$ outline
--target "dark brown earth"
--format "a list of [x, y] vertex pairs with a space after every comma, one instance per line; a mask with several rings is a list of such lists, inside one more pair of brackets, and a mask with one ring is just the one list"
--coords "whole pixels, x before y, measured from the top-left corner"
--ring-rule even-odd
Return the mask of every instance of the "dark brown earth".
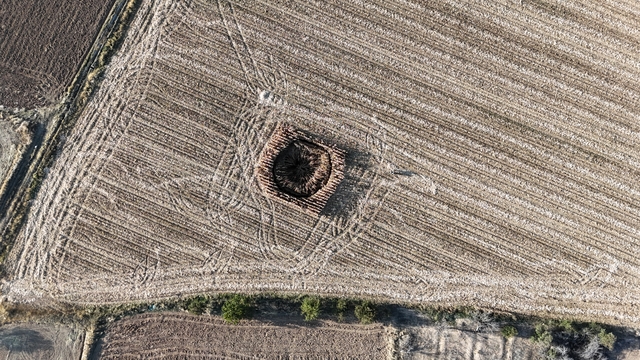
[[270, 321], [246, 320], [237, 325], [228, 325], [218, 316], [197, 316], [175, 313], [156, 313], [130, 317], [112, 324], [99, 344], [93, 358], [106, 359], [287, 359], [385, 359], [389, 351], [386, 330], [382, 324], [361, 325], [357, 324], [347, 324], [325, 321], [309, 324], [293, 319], [275, 317]]
[[92, 0], [88, 1], [70, 0], [2, 0], [0, 8], [0, 105], [19, 108], [31, 108], [46, 105], [57, 101], [72, 80], [101, 26], [114, 0]]

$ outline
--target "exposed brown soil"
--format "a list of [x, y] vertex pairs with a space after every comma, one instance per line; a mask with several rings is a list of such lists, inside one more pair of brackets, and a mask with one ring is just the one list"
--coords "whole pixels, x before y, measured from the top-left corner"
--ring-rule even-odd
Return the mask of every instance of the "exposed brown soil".
[[381, 324], [366, 325], [353, 325], [324, 322], [313, 325], [296, 322], [276, 324], [270, 322], [244, 321], [237, 325], [226, 325], [220, 317], [197, 316], [170, 313], [135, 316], [113, 323], [98, 347], [95, 358], [104, 359], [282, 359], [385, 359], [390, 351], [385, 329]]
[[10, 0], [2, 2], [0, 9], [0, 71], [0, 104], [11, 107], [22, 108], [31, 108], [55, 102], [62, 94], [65, 87], [69, 85], [85, 54], [88, 50], [114, 0], [97, 1], [61, 0]]

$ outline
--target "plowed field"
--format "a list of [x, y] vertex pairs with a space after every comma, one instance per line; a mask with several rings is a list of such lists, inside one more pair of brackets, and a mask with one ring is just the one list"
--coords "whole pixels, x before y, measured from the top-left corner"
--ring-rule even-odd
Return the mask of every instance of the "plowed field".
[[[472, 305], [525, 313], [548, 314], [632, 325], [640, 323], [640, 57], [640, 4], [630, 1], [409, 1], [195, 0], [191, 1], [143, 1], [120, 51], [114, 57], [96, 94], [92, 97], [45, 181], [7, 264], [11, 276], [4, 288], [10, 299], [29, 301], [50, 294], [55, 300], [79, 303], [107, 303], [212, 291], [276, 291], [369, 296], [395, 301]], [[257, 183], [255, 168], [261, 151], [279, 122], [287, 123], [347, 152], [343, 180], [319, 217], [303, 212], [265, 194]]]
[[102, 25], [102, 23], [114, 0], [103, 1], [97, 0], [84, 1], [72, 0], [5, 0], [0, 7], [0, 105], [17, 108], [31, 108], [53, 103], [58, 100], [75, 75], [85, 55]]
[[331, 323], [327, 322], [320, 325], [312, 326], [301, 324], [280, 325], [256, 321], [245, 321], [238, 325], [227, 325], [219, 318], [191, 316], [168, 313], [162, 315], [154, 314], [137, 316], [116, 322], [107, 331], [98, 348], [94, 357], [100, 359], [257, 359], [387, 359], [391, 351], [389, 339], [383, 326], [379, 324], [369, 325], [351, 325]]

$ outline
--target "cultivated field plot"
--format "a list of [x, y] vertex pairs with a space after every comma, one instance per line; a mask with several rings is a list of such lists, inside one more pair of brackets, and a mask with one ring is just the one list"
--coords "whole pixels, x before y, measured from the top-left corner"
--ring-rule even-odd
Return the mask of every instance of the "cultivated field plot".
[[0, 74], [0, 105], [17, 108], [31, 108], [56, 102], [75, 75], [84, 56], [99, 30], [106, 15], [114, 1], [49, 0], [45, 1], [31, 0], [5, 0], [0, 9]]
[[75, 327], [55, 324], [45, 324], [23, 323], [19, 324], [4, 325], [0, 327], [0, 358], [8, 360], [18, 359], [23, 360], [31, 359], [38, 360], [63, 359], [79, 359], [81, 354], [85, 336], [84, 331]]
[[387, 359], [391, 353], [391, 344], [383, 326], [379, 324], [365, 325], [350, 325], [325, 322], [317, 326], [296, 324], [280, 325], [256, 321], [244, 321], [238, 325], [227, 325], [220, 317], [197, 316], [168, 313], [136, 316], [113, 323], [100, 341], [94, 359], [256, 359]]
[[542, 359], [539, 349], [530, 340], [516, 337], [506, 340], [501, 334], [487, 334], [470, 332], [433, 326], [422, 326], [418, 327], [410, 327], [403, 330], [405, 335], [400, 338], [400, 359], [425, 360], [448, 359], [472, 360], [491, 359], [514, 360], [533, 360]]
[[[165, 297], [209, 291], [279, 291], [370, 296], [396, 301], [466, 304], [527, 313], [545, 313], [631, 325], [640, 323], [640, 107], [640, 35], [635, 25], [640, 19], [639, 3], [620, 1], [381, 1], [143, 1], [124, 43], [48, 175], [6, 266], [11, 274], [3, 289], [10, 299], [28, 301], [41, 298], [78, 303], [104, 303]], [[281, 121], [346, 151], [344, 178], [319, 217], [265, 195], [256, 179], [256, 163], [273, 130]]]

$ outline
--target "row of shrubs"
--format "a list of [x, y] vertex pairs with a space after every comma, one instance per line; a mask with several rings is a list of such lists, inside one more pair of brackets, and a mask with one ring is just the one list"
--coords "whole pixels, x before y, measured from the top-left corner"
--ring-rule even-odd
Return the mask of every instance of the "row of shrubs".
[[[235, 294], [229, 297], [223, 302], [221, 309], [222, 316], [225, 321], [229, 323], [235, 324], [244, 319], [251, 319], [255, 305], [253, 299], [248, 296]], [[365, 324], [372, 323], [376, 317], [376, 307], [371, 301], [350, 301], [346, 299], [336, 299], [334, 306], [334, 312], [337, 317], [338, 321], [344, 321], [347, 310], [353, 305], [354, 314], [360, 323]], [[319, 318], [321, 311], [321, 301], [319, 297], [311, 296], [307, 296], [301, 299], [300, 311], [305, 320], [310, 322]], [[199, 315], [205, 313], [209, 307], [212, 299], [204, 296], [197, 296], [186, 301], [184, 308], [191, 313]]]
[[[416, 308], [436, 324], [447, 326], [454, 326], [463, 330], [478, 332], [495, 333], [499, 331], [506, 338], [531, 335], [531, 340], [540, 345], [541, 357], [550, 360], [604, 360], [608, 350], [612, 350], [616, 341], [616, 336], [604, 327], [594, 323], [576, 323], [565, 320], [552, 320], [521, 318], [508, 314], [496, 314], [469, 307], [449, 308], [420, 307]], [[368, 324], [377, 319], [385, 319], [393, 307], [372, 303], [371, 301], [339, 298], [322, 298], [314, 296], [253, 296], [228, 294], [215, 296], [198, 296], [182, 300], [165, 302], [153, 305], [124, 306], [98, 311], [112, 320], [129, 314], [157, 310], [185, 310], [193, 314], [214, 313], [221, 314], [226, 323], [237, 324], [241, 319], [251, 319], [255, 310], [272, 309], [274, 305], [289, 313], [300, 312], [306, 321], [311, 322], [325, 315], [341, 321], [352, 315], [362, 324]], [[521, 336], [518, 329], [524, 332]]]
[[617, 339], [613, 333], [609, 332], [599, 324], [592, 323], [584, 324], [576, 324], [566, 320], [549, 320], [536, 324], [532, 338], [533, 341], [539, 344], [546, 350], [545, 355], [546, 359], [551, 360], [566, 360], [570, 359], [593, 360], [599, 360], [607, 358], [604, 356], [605, 349], [612, 350]]

